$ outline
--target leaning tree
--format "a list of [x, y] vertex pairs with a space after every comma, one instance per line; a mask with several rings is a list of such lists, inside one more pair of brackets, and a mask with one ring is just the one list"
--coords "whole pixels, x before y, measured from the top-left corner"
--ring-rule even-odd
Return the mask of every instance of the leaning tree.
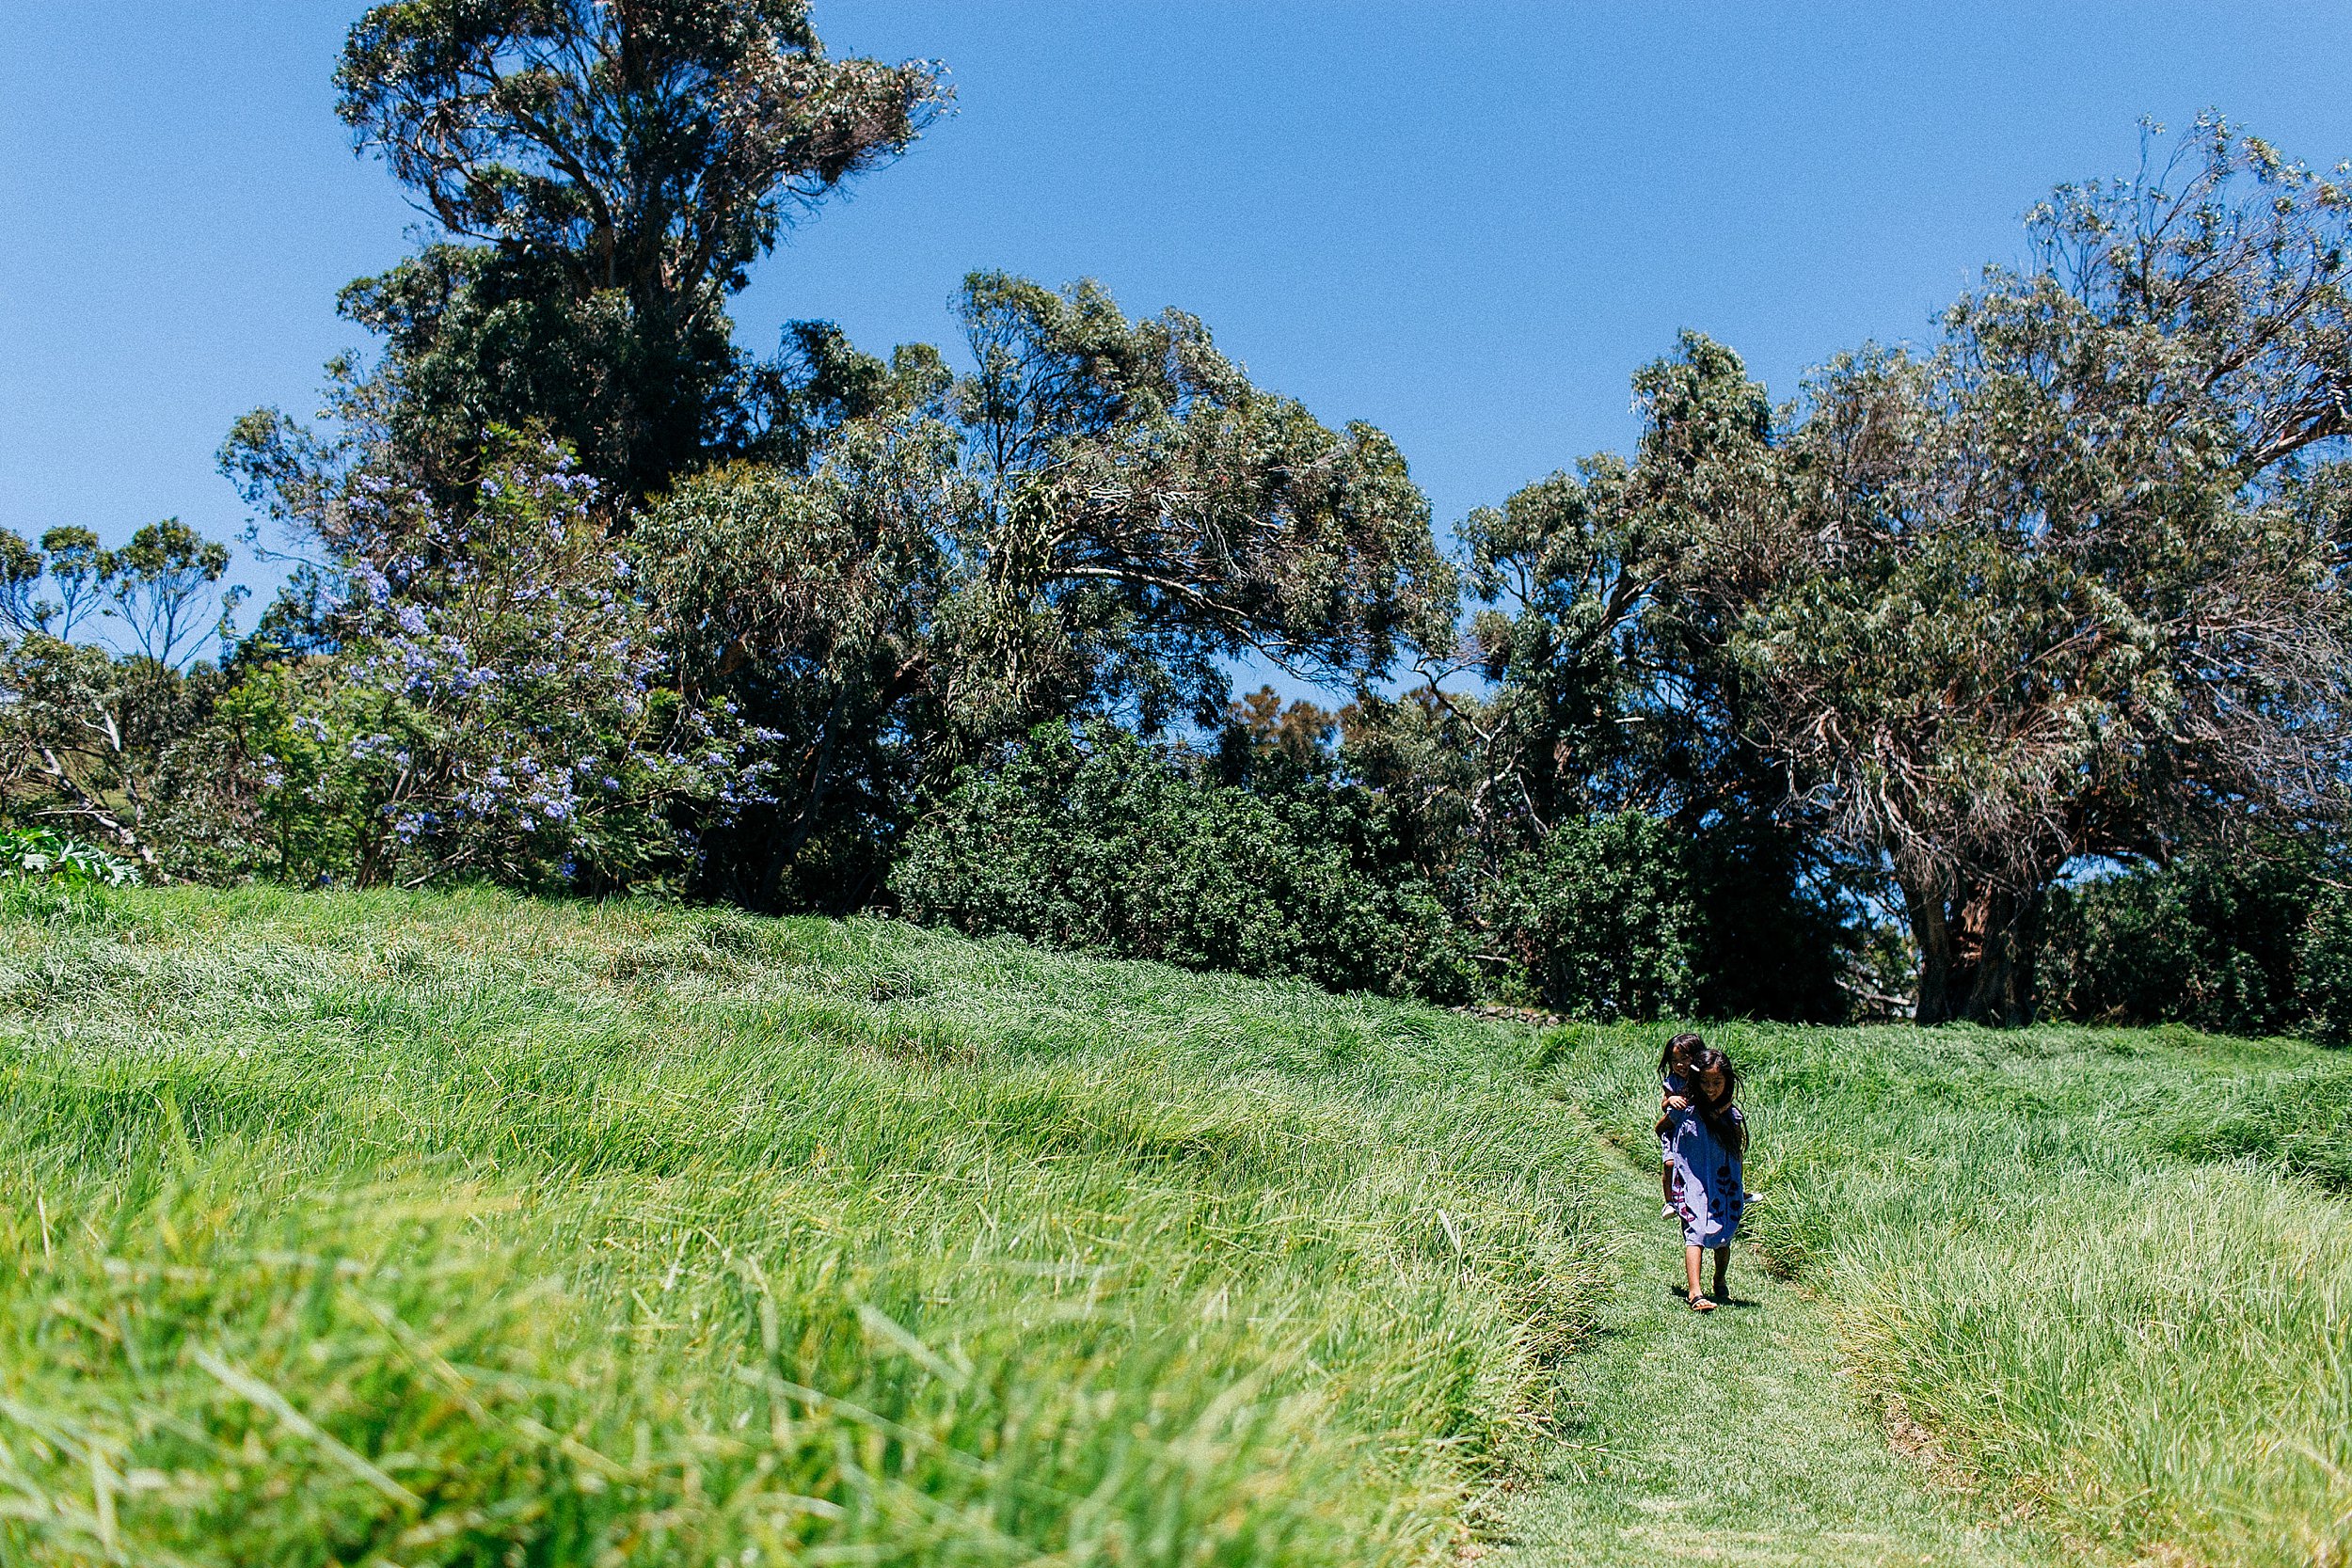
[[2328, 461], [2352, 420], [2352, 305], [2344, 284], [2352, 193], [2210, 119], [2167, 159], [2153, 131], [2135, 177], [2063, 188], [2028, 215], [2031, 263], [1999, 270], [1945, 314], [1940, 341], [1922, 352], [1872, 348], [1833, 360], [1797, 404], [1776, 411], [1733, 354], [1696, 335], [1635, 381], [1645, 431], [1632, 463], [1603, 457], [1526, 491], [1467, 528], [1476, 586], [1502, 606], [1477, 621], [1470, 651], [1493, 679], [1491, 793], [1534, 816], [1615, 797], [1677, 815], [1759, 806], [1826, 831], [1851, 874], [1889, 881], [1918, 951], [1917, 1017], [2013, 1022], [2031, 1017], [2037, 921], [2053, 880], [2081, 858], [2166, 859], [2185, 836], [2261, 820], [2293, 826], [2332, 815], [2344, 784], [2352, 640], [2344, 577], [2352, 472]]
[[740, 881], [728, 890], [759, 903], [854, 900], [878, 874], [891, 833], [953, 768], [1044, 721], [1110, 714], [1150, 729], [1175, 719], [1222, 720], [1233, 657], [1253, 651], [1305, 676], [1368, 688], [1406, 648], [1447, 638], [1457, 603], [1454, 575], [1431, 539], [1427, 504], [1389, 437], [1362, 423], [1328, 428], [1296, 402], [1256, 386], [1192, 317], [1174, 311], [1135, 321], [1090, 282], [1057, 291], [998, 273], [971, 277], [959, 304], [972, 372], [951, 378], [930, 350], [902, 351], [883, 380], [879, 411], [842, 425], [805, 475], [775, 465], [734, 464], [686, 480], [644, 512], [631, 534], [644, 590], [676, 643], [681, 677], [695, 693], [730, 704], [771, 742], [772, 799], [705, 835]]
[[[2293, 825], [2331, 813], [2343, 784], [2352, 638], [2344, 581], [2347, 484], [2328, 448], [2352, 429], [2352, 302], [2346, 301], [2347, 190], [2211, 119], [2171, 156], [2122, 181], [2065, 187], [2029, 215], [2033, 264], [1997, 270], [1946, 314], [1943, 341], [1925, 356], [1877, 350], [1840, 358], [1822, 371], [1773, 454], [1788, 496], [1780, 523], [1746, 542], [1772, 559], [1758, 582], [1702, 571], [1694, 589], [1743, 607], [1736, 648], [1756, 689], [1759, 735], [1822, 802], [1842, 837], [1891, 875], [1918, 952], [1917, 1017], [2019, 1022], [2032, 1016], [2035, 928], [2047, 888], [2078, 857], [2165, 858], [2185, 832], [2263, 818]], [[1692, 537], [1729, 562], [1733, 542], [1704, 522]]]

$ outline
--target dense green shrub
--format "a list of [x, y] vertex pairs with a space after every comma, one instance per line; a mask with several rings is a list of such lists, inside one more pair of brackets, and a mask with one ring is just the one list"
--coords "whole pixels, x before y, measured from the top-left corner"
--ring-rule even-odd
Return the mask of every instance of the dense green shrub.
[[2298, 1000], [2304, 1021], [2313, 1037], [2332, 1046], [2352, 1043], [2352, 899], [2341, 886], [2328, 886], [2317, 896], [2303, 933], [2299, 950]]
[[1853, 1006], [1841, 982], [1860, 939], [1826, 893], [1835, 886], [1812, 863], [1819, 850], [1798, 831], [1776, 822], [1737, 818], [1708, 829], [1688, 843], [1685, 855], [1694, 921], [1689, 939], [1695, 1014], [1709, 1019], [1749, 1018], [1815, 1022], [1845, 1022]]
[[1306, 768], [1270, 769], [1245, 786], [1217, 783], [1196, 760], [1157, 749], [1122, 731], [1097, 725], [1079, 734], [1043, 727], [994, 766], [965, 770], [944, 805], [912, 834], [890, 884], [910, 917], [972, 933], [1008, 932], [1063, 948], [1258, 975], [1296, 975], [1337, 989], [1458, 1001], [1475, 990], [1467, 937], [1401, 852], [1388, 804], [1372, 790], [1332, 782]]
[[2301, 994], [2299, 972], [2319, 884], [2316, 853], [2307, 846], [2284, 840], [2255, 845], [2241, 852], [2214, 851], [2181, 858], [2166, 867], [2139, 867], [2056, 891], [2044, 922], [2039, 974], [2045, 1014], [2074, 1021], [2132, 1024], [2180, 1022], [2216, 1032], [2267, 1035], [2294, 1028], [2312, 1011], [2312, 999]]
[[1626, 812], [1565, 823], [1498, 879], [1484, 899], [1491, 936], [1514, 960], [1515, 979], [1546, 1006], [1593, 1019], [1646, 1019], [1690, 1010], [1696, 994], [1692, 955], [1699, 916], [1692, 894], [1687, 848], [1669, 825], [1641, 813]]
[[1490, 994], [1595, 1019], [1646, 1018], [1686, 1012], [1819, 1019], [1842, 1017], [1836, 916], [1804, 897], [1790, 842], [1719, 833], [1692, 838], [1678, 826], [1633, 811], [1567, 822], [1481, 880], [1427, 842], [1392, 794], [1343, 781], [1318, 742], [1230, 727], [1215, 758], [1156, 749], [1119, 729], [1041, 729], [997, 765], [965, 771], [946, 801], [908, 840], [891, 887], [910, 917], [972, 933], [1010, 932], [1059, 947], [1256, 974], [1295, 974], [1330, 987], [1454, 1001]]

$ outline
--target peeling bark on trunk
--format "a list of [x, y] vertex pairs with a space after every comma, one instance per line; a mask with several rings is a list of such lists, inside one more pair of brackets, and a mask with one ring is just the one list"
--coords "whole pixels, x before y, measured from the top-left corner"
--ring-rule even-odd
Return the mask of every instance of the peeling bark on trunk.
[[1967, 1021], [2003, 1027], [2022, 1026], [2032, 1022], [2034, 1013], [2034, 962], [2043, 892], [2021, 894], [2010, 889], [1979, 888], [1948, 901], [1904, 888], [1906, 913], [1920, 956], [1915, 1020], [1923, 1024]]

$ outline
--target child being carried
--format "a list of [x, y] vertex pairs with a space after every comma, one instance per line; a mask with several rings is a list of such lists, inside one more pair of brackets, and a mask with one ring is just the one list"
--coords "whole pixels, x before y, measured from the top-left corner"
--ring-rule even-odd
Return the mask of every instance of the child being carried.
[[[1738, 1080], [1726, 1057], [1692, 1033], [1671, 1038], [1661, 1060], [1661, 1115], [1657, 1124], [1661, 1148], [1661, 1185], [1665, 1217], [1678, 1219], [1683, 1230], [1689, 1304], [1694, 1311], [1710, 1311], [1726, 1297], [1726, 1275], [1730, 1248], [1747, 1203], [1741, 1170], [1746, 1143], [1745, 1118], [1736, 1102]], [[1713, 1302], [1701, 1293], [1702, 1252], [1714, 1252]]]

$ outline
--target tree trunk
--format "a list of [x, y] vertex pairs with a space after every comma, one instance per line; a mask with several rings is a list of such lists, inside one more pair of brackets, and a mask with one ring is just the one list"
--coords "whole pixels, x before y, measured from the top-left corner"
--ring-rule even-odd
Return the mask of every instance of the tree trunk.
[[773, 842], [762, 872], [755, 908], [777, 913], [782, 875], [799, 852], [816, 824], [830, 779], [831, 760], [841, 700], [837, 694], [822, 726], [814, 763], [814, 773], [809, 792], [789, 831]]
[[2005, 1028], [2031, 1023], [2034, 1011], [2034, 965], [2043, 893], [2039, 887], [2027, 895], [2007, 889], [1979, 888], [1949, 901], [1904, 888], [1906, 911], [1920, 958], [1914, 1018], [1921, 1023], [1970, 1021]]

